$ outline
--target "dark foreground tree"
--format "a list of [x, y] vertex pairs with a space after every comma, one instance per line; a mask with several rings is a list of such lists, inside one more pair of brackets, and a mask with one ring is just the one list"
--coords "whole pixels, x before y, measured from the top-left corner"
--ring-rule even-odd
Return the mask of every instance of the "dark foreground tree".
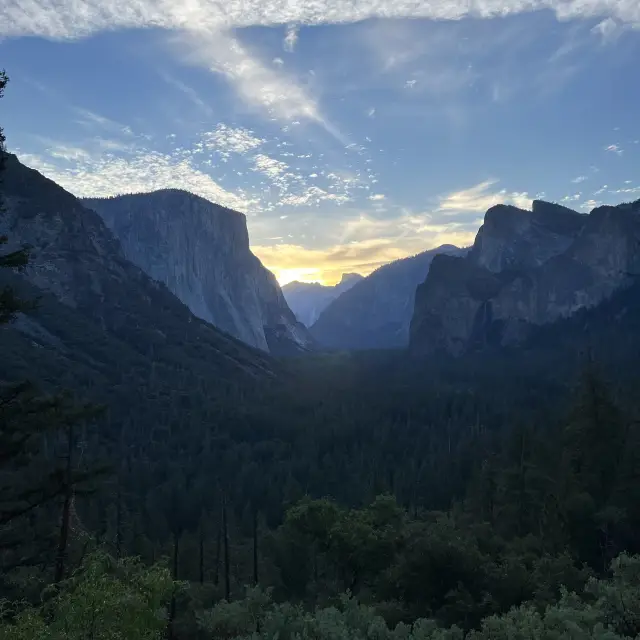
[[[69, 524], [74, 497], [101, 468], [83, 466], [74, 459], [78, 427], [93, 421], [102, 409], [94, 404], [76, 404], [68, 392], [42, 396], [30, 382], [0, 385], [0, 570], [6, 570], [39, 556], [40, 549], [32, 544], [34, 539], [24, 533], [34, 528], [34, 513], [42, 507], [48, 507], [62, 497], [62, 506], [55, 564], [55, 583], [60, 582], [64, 576], [69, 534]], [[34, 304], [19, 297], [12, 286], [6, 285], [0, 289], [0, 330], [5, 330], [18, 314], [33, 309]], [[28, 265], [29, 256], [27, 248], [20, 248], [0, 255], [0, 275], [7, 270], [22, 270]], [[6, 155], [4, 131], [0, 126], [0, 188]], [[9, 80], [4, 71], [0, 71], [0, 99]], [[10, 372], [0, 369], [0, 380], [11, 379]], [[0, 189], [0, 215], [5, 204]], [[7, 244], [9, 238], [0, 235], [0, 245]], [[31, 544], [29, 551], [25, 549], [26, 540]]]

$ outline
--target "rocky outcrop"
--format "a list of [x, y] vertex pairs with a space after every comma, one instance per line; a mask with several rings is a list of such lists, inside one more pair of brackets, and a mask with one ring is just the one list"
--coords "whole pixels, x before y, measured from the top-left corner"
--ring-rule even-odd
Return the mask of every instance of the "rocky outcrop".
[[570, 245], [584, 224], [584, 216], [563, 206], [541, 201], [533, 201], [531, 212], [508, 205], [497, 205], [489, 209], [485, 215], [484, 223], [479, 230], [468, 258], [475, 264], [495, 273], [515, 268], [529, 268], [541, 265], [553, 256], [563, 253]]
[[580, 309], [596, 305], [632, 280], [635, 274], [640, 274], [640, 201], [615, 207], [600, 207], [585, 215], [552, 203], [534, 201], [531, 212], [500, 205], [488, 210], [471, 251], [465, 258], [436, 257], [424, 283], [417, 288], [414, 315], [411, 324], [410, 346], [414, 353], [425, 354], [442, 351], [456, 355], [485, 346], [512, 344], [522, 341], [534, 326], [548, 323], [571, 315]]
[[448, 245], [444, 245], [409, 258], [399, 260], [381, 267], [334, 300], [320, 315], [310, 332], [320, 345], [330, 349], [368, 349], [406, 347], [409, 340], [409, 326], [413, 312], [416, 287], [423, 281], [435, 256], [439, 254], [462, 255], [467, 250]]
[[157, 362], [176, 370], [226, 378], [239, 371], [258, 373], [267, 371], [271, 366], [268, 357], [195, 317], [163, 284], [154, 280], [125, 257], [120, 244], [98, 214], [84, 206], [81, 201], [36, 171], [23, 166], [14, 155], [8, 155], [2, 185], [5, 208], [0, 214], [0, 234], [8, 237], [7, 251], [26, 245], [30, 247], [29, 264], [22, 274], [1, 273], [2, 278], [10, 277], [42, 292], [42, 308], [32, 317], [19, 318], [12, 329], [23, 333], [44, 346], [74, 354], [74, 358], [98, 370], [117, 369], [117, 362], [135, 362], [141, 367]]
[[141, 268], [154, 279], [164, 283], [197, 316], [250, 345], [274, 352], [307, 349], [312, 341], [305, 327], [298, 322], [289, 307], [275, 278], [250, 251], [246, 220], [243, 214], [212, 203], [202, 198], [180, 190], [162, 190], [154, 192], [99, 199], [85, 199], [84, 204], [97, 212], [120, 241], [126, 257]]
[[295, 281], [283, 286], [282, 290], [286, 300], [298, 320], [308, 327], [313, 325], [323, 310], [335, 299], [343, 293], [351, 288], [364, 277], [356, 273], [343, 274], [340, 282], [333, 286], [328, 286], [315, 282], [303, 282]]

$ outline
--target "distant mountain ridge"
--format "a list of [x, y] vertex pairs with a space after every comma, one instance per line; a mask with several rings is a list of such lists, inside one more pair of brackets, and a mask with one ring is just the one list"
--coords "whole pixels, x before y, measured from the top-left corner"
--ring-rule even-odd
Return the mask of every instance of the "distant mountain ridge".
[[597, 305], [616, 291], [630, 284], [640, 272], [640, 200], [615, 206], [603, 206], [593, 209], [590, 214], [582, 214], [557, 204], [535, 200], [530, 211], [503, 205], [494, 206], [487, 211], [472, 248], [466, 257], [437, 256], [427, 277], [417, 290], [414, 316], [411, 323], [410, 347], [415, 354], [427, 354], [442, 351], [457, 355], [479, 348], [521, 343], [529, 335], [533, 327], [571, 316], [578, 310]]
[[276, 354], [311, 348], [312, 340], [306, 328], [297, 320], [287, 304], [275, 277], [250, 250], [245, 214], [225, 208], [193, 194], [175, 189], [166, 190], [100, 199], [84, 199], [83, 204], [97, 212], [120, 241], [126, 257], [141, 268], [154, 279], [164, 283], [197, 316], [250, 345]]
[[402, 348], [407, 346], [409, 341], [409, 327], [413, 312], [416, 287], [424, 281], [434, 257], [440, 253], [462, 255], [467, 251], [451, 245], [443, 245], [437, 248], [382, 266], [331, 302], [311, 328], [311, 333], [321, 346], [330, 349], [357, 349]]
[[313, 325], [321, 313], [333, 300], [352, 287], [364, 277], [359, 274], [355, 273], [347, 273], [342, 275], [341, 281], [335, 285], [331, 286], [323, 285], [317, 282], [312, 283], [293, 281], [283, 286], [282, 290], [286, 300], [299, 321], [309, 328]]

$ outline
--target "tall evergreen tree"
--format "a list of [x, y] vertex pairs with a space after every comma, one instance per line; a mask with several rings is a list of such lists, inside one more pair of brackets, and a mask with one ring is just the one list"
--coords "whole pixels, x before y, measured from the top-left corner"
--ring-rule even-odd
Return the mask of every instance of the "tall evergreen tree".
[[[68, 392], [49, 396], [39, 394], [30, 382], [0, 386], [0, 550], [20, 548], [24, 533], [20, 526], [26, 516], [31, 516], [36, 510], [62, 496], [63, 508], [55, 565], [55, 583], [60, 582], [64, 575], [69, 533], [69, 525], [75, 488], [80, 486], [102, 469], [81, 469], [74, 466], [73, 453], [75, 447], [74, 426], [96, 417], [102, 408], [91, 404], [76, 405]], [[6, 285], [0, 291], [0, 325], [7, 325], [15, 319], [17, 314], [34, 308], [34, 304], [19, 297], [12, 286]], [[26, 247], [0, 255], [0, 270], [21, 270], [28, 264], [29, 255]], [[64, 468], [59, 468], [56, 463], [57, 437], [63, 430], [68, 434]], [[5, 135], [0, 126], [0, 187], [6, 158]], [[9, 81], [6, 72], [0, 70], [0, 99]], [[8, 243], [7, 236], [0, 236], [0, 245]], [[0, 216], [6, 203], [2, 200], [0, 191]], [[0, 377], [7, 378], [9, 373], [0, 371]], [[37, 555], [39, 550], [31, 549], [31, 555]], [[16, 559], [10, 555], [9, 567]], [[25, 558], [21, 549], [18, 558]], [[55, 453], [47, 455], [45, 448]], [[7, 554], [3, 554], [2, 559], [7, 561]]]

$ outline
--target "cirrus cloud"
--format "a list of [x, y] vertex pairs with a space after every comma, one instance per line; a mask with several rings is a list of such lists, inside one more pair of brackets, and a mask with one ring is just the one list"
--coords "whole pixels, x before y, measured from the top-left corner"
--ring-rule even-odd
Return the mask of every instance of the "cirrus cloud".
[[469, 188], [450, 193], [441, 198], [438, 210], [450, 216], [460, 212], [483, 212], [497, 204], [510, 204], [525, 209], [530, 208], [532, 199], [527, 192], [513, 192], [503, 189], [497, 191], [491, 189], [499, 181], [495, 180], [487, 180]]
[[7, 36], [35, 35], [60, 39], [83, 37], [99, 31], [118, 28], [161, 28], [168, 29], [217, 30], [260, 25], [265, 26], [293, 24], [320, 24], [358, 22], [370, 18], [428, 18], [440, 20], [454, 20], [467, 16], [488, 18], [546, 9], [552, 10], [560, 20], [576, 18], [609, 18], [636, 26], [640, 25], [640, 5], [634, 0], [451, 0], [444, 2], [429, 0], [317, 0], [310, 2], [283, 0], [232, 0], [225, 2], [214, 2], [207, 0], [192, 0], [186, 4], [165, 0], [96, 0], [5, 0], [0, 9], [0, 34]]

